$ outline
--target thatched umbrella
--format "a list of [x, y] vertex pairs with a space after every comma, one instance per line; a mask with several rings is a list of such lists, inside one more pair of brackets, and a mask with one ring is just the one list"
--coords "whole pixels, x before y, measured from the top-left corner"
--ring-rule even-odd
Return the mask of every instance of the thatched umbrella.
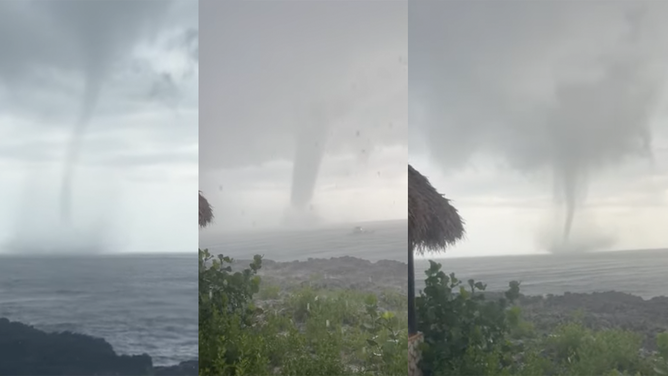
[[464, 223], [457, 211], [443, 195], [437, 192], [428, 179], [408, 164], [408, 248], [409, 279], [408, 288], [408, 315], [409, 335], [417, 333], [415, 310], [415, 292], [414, 251], [422, 254], [428, 250], [444, 250], [447, 245], [451, 245], [464, 236]]
[[199, 191], [199, 226], [203, 228], [204, 227], [211, 223], [213, 219], [213, 215], [212, 208], [207, 199], [203, 196], [201, 191]]

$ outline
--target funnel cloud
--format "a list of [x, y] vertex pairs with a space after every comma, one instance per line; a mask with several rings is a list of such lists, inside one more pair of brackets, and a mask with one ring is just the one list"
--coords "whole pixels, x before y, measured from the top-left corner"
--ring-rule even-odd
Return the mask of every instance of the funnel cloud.
[[74, 169], [77, 163], [82, 141], [85, 134], [86, 128], [92, 117], [94, 108], [99, 96], [101, 82], [99, 77], [87, 75], [83, 100], [83, 104], [80, 116], [75, 125], [74, 132], [71, 140], [68, 145], [62, 181], [60, 209], [62, 221], [68, 224], [71, 220], [72, 185]]
[[407, 152], [407, 4], [400, 2], [276, 2], [214, 1], [200, 2], [203, 48], [202, 68], [207, 79], [201, 82], [202, 101], [200, 108], [200, 188], [212, 205], [223, 213], [204, 232], [281, 227], [302, 227], [329, 223], [405, 217], [406, 208], [398, 203], [396, 197], [404, 197], [407, 187], [404, 168]]
[[432, 161], [441, 174], [451, 174], [471, 167], [475, 160], [496, 160], [497, 171], [514, 171], [534, 183], [544, 181], [548, 175], [554, 184], [553, 200], [563, 214], [561, 223], [554, 229], [560, 241], [550, 248], [555, 252], [578, 247], [571, 243], [579, 212], [585, 210], [593, 198], [588, 194], [591, 186], [608, 174], [631, 164], [643, 163], [650, 171], [655, 160], [657, 145], [665, 145], [667, 124], [657, 119], [665, 117], [666, 57], [666, 28], [660, 17], [668, 12], [666, 4], [655, 2], [507, 2], [480, 1], [476, 2], [428, 2], [412, 5], [409, 10], [411, 64], [408, 77], [414, 94], [410, 102], [422, 108], [421, 118], [413, 122], [419, 136], [411, 140], [416, 145], [425, 144]]
[[[0, 1], [0, 99], [4, 103], [0, 113], [0, 165], [5, 173], [0, 181], [0, 194], [8, 204], [0, 210], [0, 251], [25, 254], [139, 252], [186, 252], [197, 236], [196, 229], [184, 236], [184, 230], [195, 217], [195, 202], [186, 198], [197, 186], [197, 57], [198, 3], [190, 1], [88, 1], [68, 0], [14, 1]], [[166, 107], [163, 97], [178, 97]], [[170, 86], [159, 85], [170, 77]], [[174, 235], [164, 238], [165, 231]]]
[[294, 209], [301, 211], [305, 211], [310, 203], [313, 196], [318, 173], [325, 149], [327, 138], [329, 122], [327, 115], [320, 108], [313, 111], [308, 123], [305, 123], [298, 128], [296, 133], [296, 151], [294, 159], [291, 195], [291, 203]]
[[[71, 140], [68, 145], [63, 171], [60, 206], [62, 221], [70, 223], [73, 178], [82, 143], [100, 96], [100, 93], [110, 66], [114, 64], [121, 57], [122, 49], [131, 48], [144, 31], [143, 28], [161, 17], [165, 9], [165, 3], [127, 1], [117, 4], [106, 1], [92, 2], [72, 1], [45, 3], [46, 7], [53, 12], [54, 18], [68, 28], [73, 38], [79, 42], [78, 48], [84, 83], [80, 113], [75, 123]], [[121, 30], [119, 24], [124, 25]]]

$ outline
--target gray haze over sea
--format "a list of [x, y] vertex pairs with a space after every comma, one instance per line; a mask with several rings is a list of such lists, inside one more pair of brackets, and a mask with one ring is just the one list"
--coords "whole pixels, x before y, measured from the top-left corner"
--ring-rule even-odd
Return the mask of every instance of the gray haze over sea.
[[[489, 290], [504, 290], [511, 280], [520, 280], [522, 292], [528, 295], [561, 294], [568, 292], [621, 291], [648, 298], [668, 295], [668, 250], [640, 250], [617, 252], [583, 253], [563, 255], [551, 255], [547, 254], [438, 259], [446, 273], [455, 272], [458, 278], [466, 280], [472, 278], [486, 283]], [[407, 221], [385, 221], [335, 226], [320, 229], [297, 231], [260, 231], [235, 234], [201, 236], [200, 247], [207, 247], [215, 254], [223, 253], [237, 259], [249, 259], [255, 254], [262, 254], [267, 259], [278, 261], [305, 260], [309, 258], [325, 258], [345, 256], [353, 256], [373, 261], [385, 259], [407, 262]], [[424, 271], [429, 265], [427, 260], [416, 259], [416, 285], [418, 289], [424, 286]], [[358, 235], [350, 235], [354, 226], [362, 226], [373, 233]]]
[[33, 325], [37, 328], [48, 331], [71, 331], [101, 337], [108, 341], [118, 353], [127, 354], [148, 353], [153, 359], [154, 365], [171, 365], [186, 360], [197, 358], [198, 346], [197, 260], [195, 254], [156, 254], [150, 255], [49, 256], [32, 257], [12, 255], [0, 255], [0, 317]]
[[[256, 254], [264, 255], [265, 259], [280, 261], [305, 260], [309, 258], [325, 258], [345, 256], [353, 256], [373, 261], [384, 259], [407, 262], [407, 222], [400, 220], [358, 223], [343, 225], [335, 225], [316, 229], [302, 230], [291, 230], [259, 231], [242, 233], [213, 235], [204, 233], [200, 234], [200, 247], [208, 248], [213, 254], [224, 254], [237, 259], [250, 259]], [[360, 226], [369, 233], [359, 234], [353, 234], [354, 226]]]

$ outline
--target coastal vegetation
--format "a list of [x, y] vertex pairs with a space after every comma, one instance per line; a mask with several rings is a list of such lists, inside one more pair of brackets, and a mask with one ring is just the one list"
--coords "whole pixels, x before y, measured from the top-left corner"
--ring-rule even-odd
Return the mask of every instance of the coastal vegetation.
[[[550, 298], [521, 296], [521, 283], [510, 281], [506, 292], [488, 292], [484, 283], [472, 280], [464, 281], [443, 271], [440, 264], [432, 262], [424, 277], [424, 287], [416, 297], [417, 324], [424, 337], [420, 367], [426, 376], [473, 375], [496, 376], [529, 376], [538, 375], [571, 376], [602, 375], [653, 376], [668, 375], [668, 335], [655, 327], [640, 331], [609, 318], [621, 316], [632, 306], [639, 306], [640, 298], [621, 293], [568, 295]], [[364, 292], [341, 288], [323, 288], [315, 279], [290, 288], [260, 279], [258, 274], [264, 263], [259, 255], [244, 268], [233, 267], [233, 260], [225, 257], [215, 257], [202, 249], [200, 258], [200, 375], [405, 375], [407, 360], [407, 302], [405, 294], [393, 292]], [[609, 315], [601, 319], [606, 325], [601, 327], [585, 312], [566, 314], [556, 312], [555, 306], [585, 305], [600, 305]], [[653, 312], [663, 306], [662, 299], [644, 302]], [[653, 320], [648, 314], [637, 311], [634, 317], [639, 321]]]
[[424, 334], [421, 367], [424, 376], [468, 375], [485, 376], [533, 376], [537, 375], [576, 376], [603, 375], [650, 376], [668, 375], [668, 333], [659, 333], [653, 338], [652, 349], [645, 348], [641, 334], [620, 328], [592, 329], [585, 322], [583, 314], [577, 314], [567, 320], [539, 329], [530, 321], [524, 319], [521, 308], [516, 304], [520, 294], [520, 282], [510, 281], [508, 290], [500, 297], [490, 298], [494, 294], [485, 294], [485, 284], [473, 280], [461, 281], [453, 274], [448, 275], [441, 270], [441, 265], [430, 260], [430, 267], [426, 272], [425, 287], [416, 300], [418, 330]]
[[251, 375], [318, 376], [357, 375], [379, 376], [405, 375], [407, 362], [406, 296], [390, 291], [377, 294], [347, 289], [326, 289], [305, 285], [287, 289], [264, 283], [257, 274], [262, 266], [262, 257], [256, 256], [244, 270], [233, 270], [233, 259], [223, 256], [213, 256], [206, 250], [199, 250], [199, 323], [200, 375], [235, 376]]

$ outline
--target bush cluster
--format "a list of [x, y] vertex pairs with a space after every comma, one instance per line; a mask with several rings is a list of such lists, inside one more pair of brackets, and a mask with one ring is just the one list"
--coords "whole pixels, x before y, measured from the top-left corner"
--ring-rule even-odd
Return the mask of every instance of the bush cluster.
[[[232, 376], [261, 375], [308, 376], [361, 375], [366, 376], [405, 375], [407, 370], [406, 298], [396, 293], [372, 294], [347, 290], [323, 290], [301, 287], [289, 291], [262, 282], [257, 274], [263, 263], [259, 255], [243, 271], [233, 271], [231, 258], [221, 256], [214, 257], [207, 250], [199, 250], [199, 321], [200, 375]], [[440, 264], [430, 261], [430, 267], [426, 272], [425, 287], [416, 299], [418, 329], [424, 334], [421, 367], [425, 376], [473, 375], [480, 376], [587, 376], [591, 375], [668, 376], [668, 333], [659, 334], [656, 339], [658, 351], [652, 353], [642, 350], [642, 337], [636, 333], [615, 329], [593, 331], [575, 317], [570, 323], [557, 325], [548, 332], [538, 332], [531, 323], [523, 319], [521, 309], [515, 304], [520, 294], [520, 282], [512, 281], [503, 297], [492, 299], [485, 294], [486, 284], [472, 280], [460, 281], [455, 275], [442, 272]]]
[[346, 290], [336, 291], [321, 291], [305, 287], [290, 291], [282, 291], [279, 287], [262, 284], [257, 274], [263, 260], [257, 255], [247, 269], [233, 272], [231, 258], [222, 256], [214, 257], [206, 250], [199, 251], [199, 321], [200, 375], [233, 376], [257, 375], [312, 376], [360, 375], [366, 376], [406, 375], [407, 363], [406, 299], [390, 293], [378, 295]]
[[572, 322], [557, 326], [549, 333], [538, 333], [530, 322], [523, 320], [520, 308], [514, 304], [520, 293], [520, 283], [513, 280], [502, 298], [487, 300], [484, 292], [487, 286], [472, 279], [463, 284], [454, 274], [446, 275], [441, 269], [441, 265], [430, 260], [430, 267], [426, 272], [425, 287], [416, 299], [418, 330], [424, 334], [425, 341], [422, 350], [423, 359], [420, 366], [426, 376], [466, 375], [477, 376], [534, 376], [538, 375], [571, 376], [611, 375], [643, 376], [668, 375], [668, 333], [658, 334], [657, 339], [658, 353], [649, 353], [643, 350], [641, 336], [632, 332], [615, 329], [594, 331], [587, 328], [575, 317]]

